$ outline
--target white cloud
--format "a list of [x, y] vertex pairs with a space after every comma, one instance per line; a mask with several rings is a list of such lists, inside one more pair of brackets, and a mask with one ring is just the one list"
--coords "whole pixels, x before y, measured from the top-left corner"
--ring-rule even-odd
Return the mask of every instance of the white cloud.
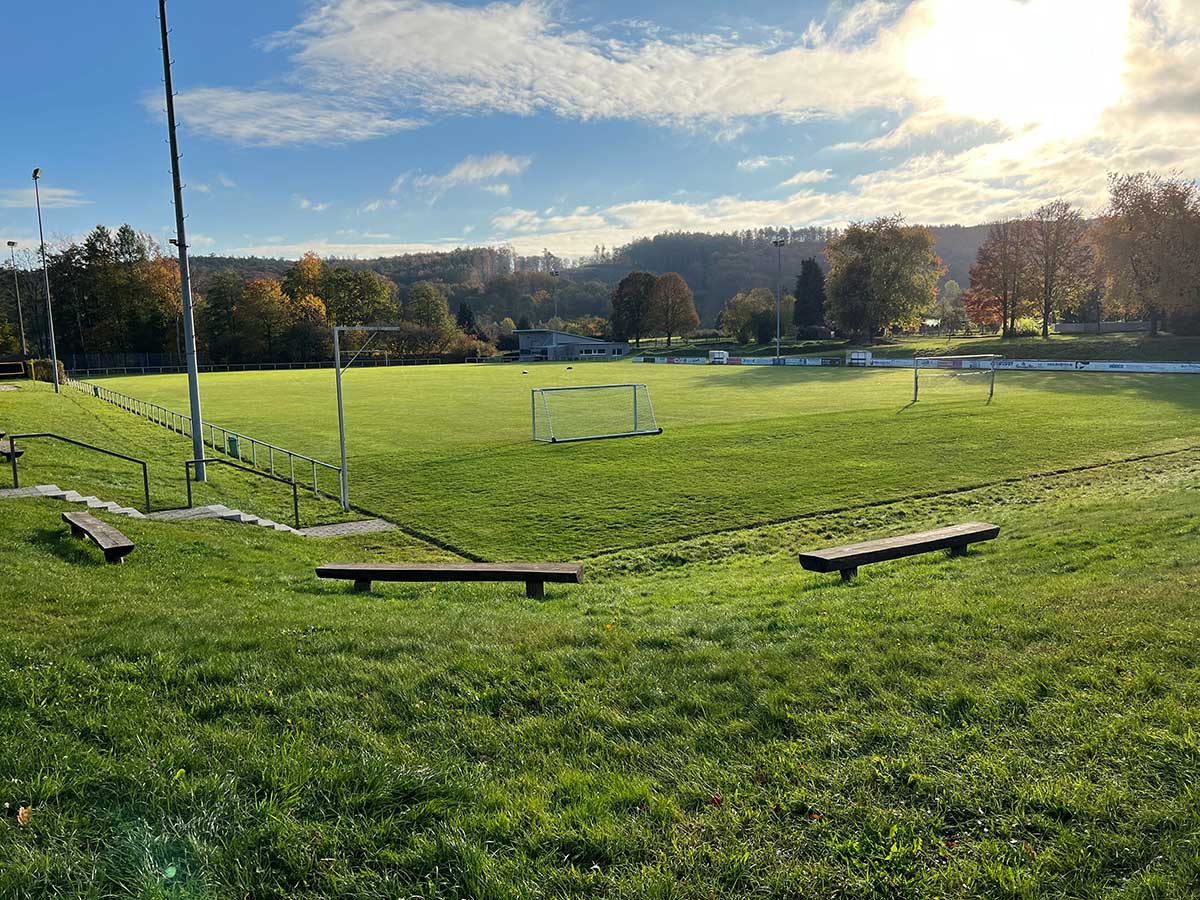
[[189, 235], [187, 241], [189, 248], [211, 248], [216, 244], [216, 240], [209, 235], [193, 233]]
[[[48, 187], [40, 187], [41, 206], [45, 209], [78, 207], [91, 204], [93, 201], [87, 199], [78, 191], [71, 189]], [[0, 189], [0, 208], [35, 209], [35, 188], [28, 188]]]
[[738, 170], [745, 172], [752, 172], [775, 165], [787, 164], [793, 161], [794, 157], [789, 155], [781, 155], [775, 156], [760, 155], [740, 160], [736, 165]]
[[308, 197], [297, 195], [297, 203], [301, 209], [317, 212], [322, 212], [328, 209], [331, 204], [327, 202], [318, 202], [310, 200]]
[[526, 156], [513, 156], [500, 152], [484, 156], [467, 156], [442, 175], [421, 175], [412, 180], [416, 188], [429, 191], [436, 197], [448, 189], [462, 185], [483, 184], [504, 176], [520, 175], [531, 165], [531, 159]]
[[357, 211], [361, 214], [368, 213], [374, 213], [386, 208], [394, 208], [398, 205], [396, 199], [378, 198], [373, 198], [360, 206]]
[[482, 189], [497, 196], [506, 197], [510, 195], [510, 186], [506, 183], [497, 183], [497, 184], [483, 185]]
[[229, 189], [236, 187], [236, 182], [224, 173], [220, 171], [217, 176], [217, 180], [222, 187]]
[[[291, 94], [262, 90], [242, 90], [231, 88], [199, 88], [180, 93], [175, 100], [180, 121], [196, 132], [241, 145], [270, 147], [309, 144], [335, 145], [374, 138], [420, 126], [419, 120], [399, 118], [382, 111], [372, 104], [348, 104], [338, 99], [304, 94]], [[148, 95], [144, 101], [147, 108], [157, 112], [160, 100]]]
[[838, 28], [815, 28], [787, 43], [776, 37], [750, 44], [725, 34], [663, 36], [639, 27], [622, 40], [603, 27], [588, 31], [554, 17], [561, 7], [541, 0], [519, 0], [472, 7], [421, 0], [332, 0], [312, 9], [299, 25], [274, 37], [267, 46], [292, 50], [299, 80], [315, 91], [390, 108], [398, 97], [411, 98], [416, 107], [430, 114], [505, 113], [529, 115], [542, 110], [573, 119], [640, 119], [686, 126], [708, 121], [724, 124], [717, 136], [741, 133], [735, 118], [771, 116], [794, 121], [876, 107], [896, 108], [904, 103], [910, 83], [899, 50], [900, 35], [880, 27], [896, 14], [892, 4], [859, 4]]
[[265, 243], [251, 243], [230, 249], [228, 253], [232, 255], [278, 257], [289, 259], [297, 259], [307, 252], [314, 252], [324, 258], [334, 257], [343, 258], [369, 258], [423, 252], [445, 252], [465, 245], [462, 240], [455, 238], [426, 242], [366, 242], [332, 241], [322, 238], [297, 243], [282, 243], [287, 239], [282, 236], [265, 237]]
[[834, 174], [832, 169], [825, 169], [823, 170], [806, 170], [798, 172], [794, 175], [781, 183], [780, 187], [805, 185], [822, 183], [833, 178]]
[[190, 189], [205, 194], [211, 193], [211, 188], [208, 184], [198, 183], [197, 184], [189, 185]]

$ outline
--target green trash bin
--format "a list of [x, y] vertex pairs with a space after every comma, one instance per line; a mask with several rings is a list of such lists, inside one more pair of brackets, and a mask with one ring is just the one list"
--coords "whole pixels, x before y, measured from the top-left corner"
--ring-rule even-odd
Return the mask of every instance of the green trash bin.
[[230, 456], [240, 461], [240, 447], [238, 435], [229, 434], [227, 437], [227, 451]]

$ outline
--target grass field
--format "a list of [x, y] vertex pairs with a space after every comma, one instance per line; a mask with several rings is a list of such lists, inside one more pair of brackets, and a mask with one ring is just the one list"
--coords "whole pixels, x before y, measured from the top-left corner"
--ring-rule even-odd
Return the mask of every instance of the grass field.
[[[581, 557], [727, 530], [1122, 459], [1199, 446], [1200, 383], [1192, 376], [1001, 373], [995, 400], [989, 406], [981, 376], [935, 376], [924, 381], [922, 402], [911, 406], [911, 375], [907, 371], [729, 367], [654, 366], [629, 362], [599, 365], [457, 366], [351, 370], [345, 381], [352, 501], [466, 555], [489, 559]], [[303, 452], [336, 461], [337, 427], [331, 372], [315, 371], [215, 374], [202, 378], [206, 419]], [[648, 383], [663, 436], [552, 446], [530, 441], [530, 387], [627, 381]], [[187, 403], [182, 375], [105, 380], [119, 390], [181, 410]]]
[[[0, 726], [5, 738], [0, 763], [0, 896], [8, 898], [678, 898], [1191, 898], [1200, 887], [1200, 452], [1146, 460], [620, 553], [590, 564], [587, 585], [551, 589], [545, 602], [525, 602], [519, 586], [382, 586], [370, 597], [315, 580], [311, 566], [328, 558], [436, 557], [433, 548], [382, 544], [380, 535], [321, 544], [222, 523], [120, 522], [139, 547], [121, 568], [66, 535], [50, 501], [4, 501], [0, 523]], [[929, 556], [866, 569], [853, 587], [799, 570], [794, 548], [969, 517], [998, 522], [1002, 538], [959, 560]]]

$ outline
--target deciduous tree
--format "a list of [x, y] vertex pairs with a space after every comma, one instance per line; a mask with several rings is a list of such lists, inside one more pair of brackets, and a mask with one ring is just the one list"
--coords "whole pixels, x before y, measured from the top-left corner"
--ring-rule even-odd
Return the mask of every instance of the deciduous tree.
[[612, 292], [611, 299], [611, 319], [614, 335], [619, 340], [633, 338], [636, 345], [640, 345], [640, 340], [651, 325], [652, 298], [656, 282], [655, 276], [645, 272], [633, 272], [623, 278]]
[[746, 344], [753, 339], [760, 343], [765, 343], [773, 339], [775, 331], [775, 296], [768, 288], [759, 287], [749, 291], [736, 293], [725, 305], [720, 316], [720, 326], [725, 333], [734, 337], [739, 343]]
[[657, 278], [652, 295], [651, 321], [653, 327], [667, 336], [667, 347], [671, 347], [673, 335], [684, 336], [691, 333], [699, 326], [699, 317], [696, 310], [692, 292], [681, 275], [674, 272], [668, 272]]
[[828, 244], [824, 251], [831, 268], [826, 282], [827, 318], [843, 330], [860, 337], [872, 337], [888, 326], [912, 327], [934, 299], [938, 280], [943, 270], [936, 254], [932, 234], [923, 227], [904, 225], [902, 216], [880, 218], [868, 223], [854, 223], [838, 238]]
[[1017, 319], [1027, 311], [1033, 301], [1036, 278], [1031, 268], [1028, 242], [1029, 228], [1022, 219], [993, 222], [970, 271], [970, 286], [966, 300], [969, 318], [974, 322], [1001, 326], [1003, 336], [1015, 335]]
[[1028, 258], [1036, 277], [1042, 322], [1042, 337], [1048, 337], [1050, 325], [1059, 311], [1078, 300], [1082, 293], [1089, 289], [1094, 263], [1091, 247], [1087, 239], [1087, 226], [1079, 212], [1067, 201], [1059, 199], [1040, 206], [1029, 219], [1027, 240]]

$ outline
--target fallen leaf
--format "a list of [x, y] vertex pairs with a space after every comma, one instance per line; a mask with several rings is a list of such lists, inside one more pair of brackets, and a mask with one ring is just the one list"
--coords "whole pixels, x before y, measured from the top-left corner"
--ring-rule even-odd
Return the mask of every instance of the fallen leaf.
[[17, 819], [18, 825], [25, 826], [29, 824], [31, 817], [31, 807], [25, 806], [21, 806], [18, 811]]

